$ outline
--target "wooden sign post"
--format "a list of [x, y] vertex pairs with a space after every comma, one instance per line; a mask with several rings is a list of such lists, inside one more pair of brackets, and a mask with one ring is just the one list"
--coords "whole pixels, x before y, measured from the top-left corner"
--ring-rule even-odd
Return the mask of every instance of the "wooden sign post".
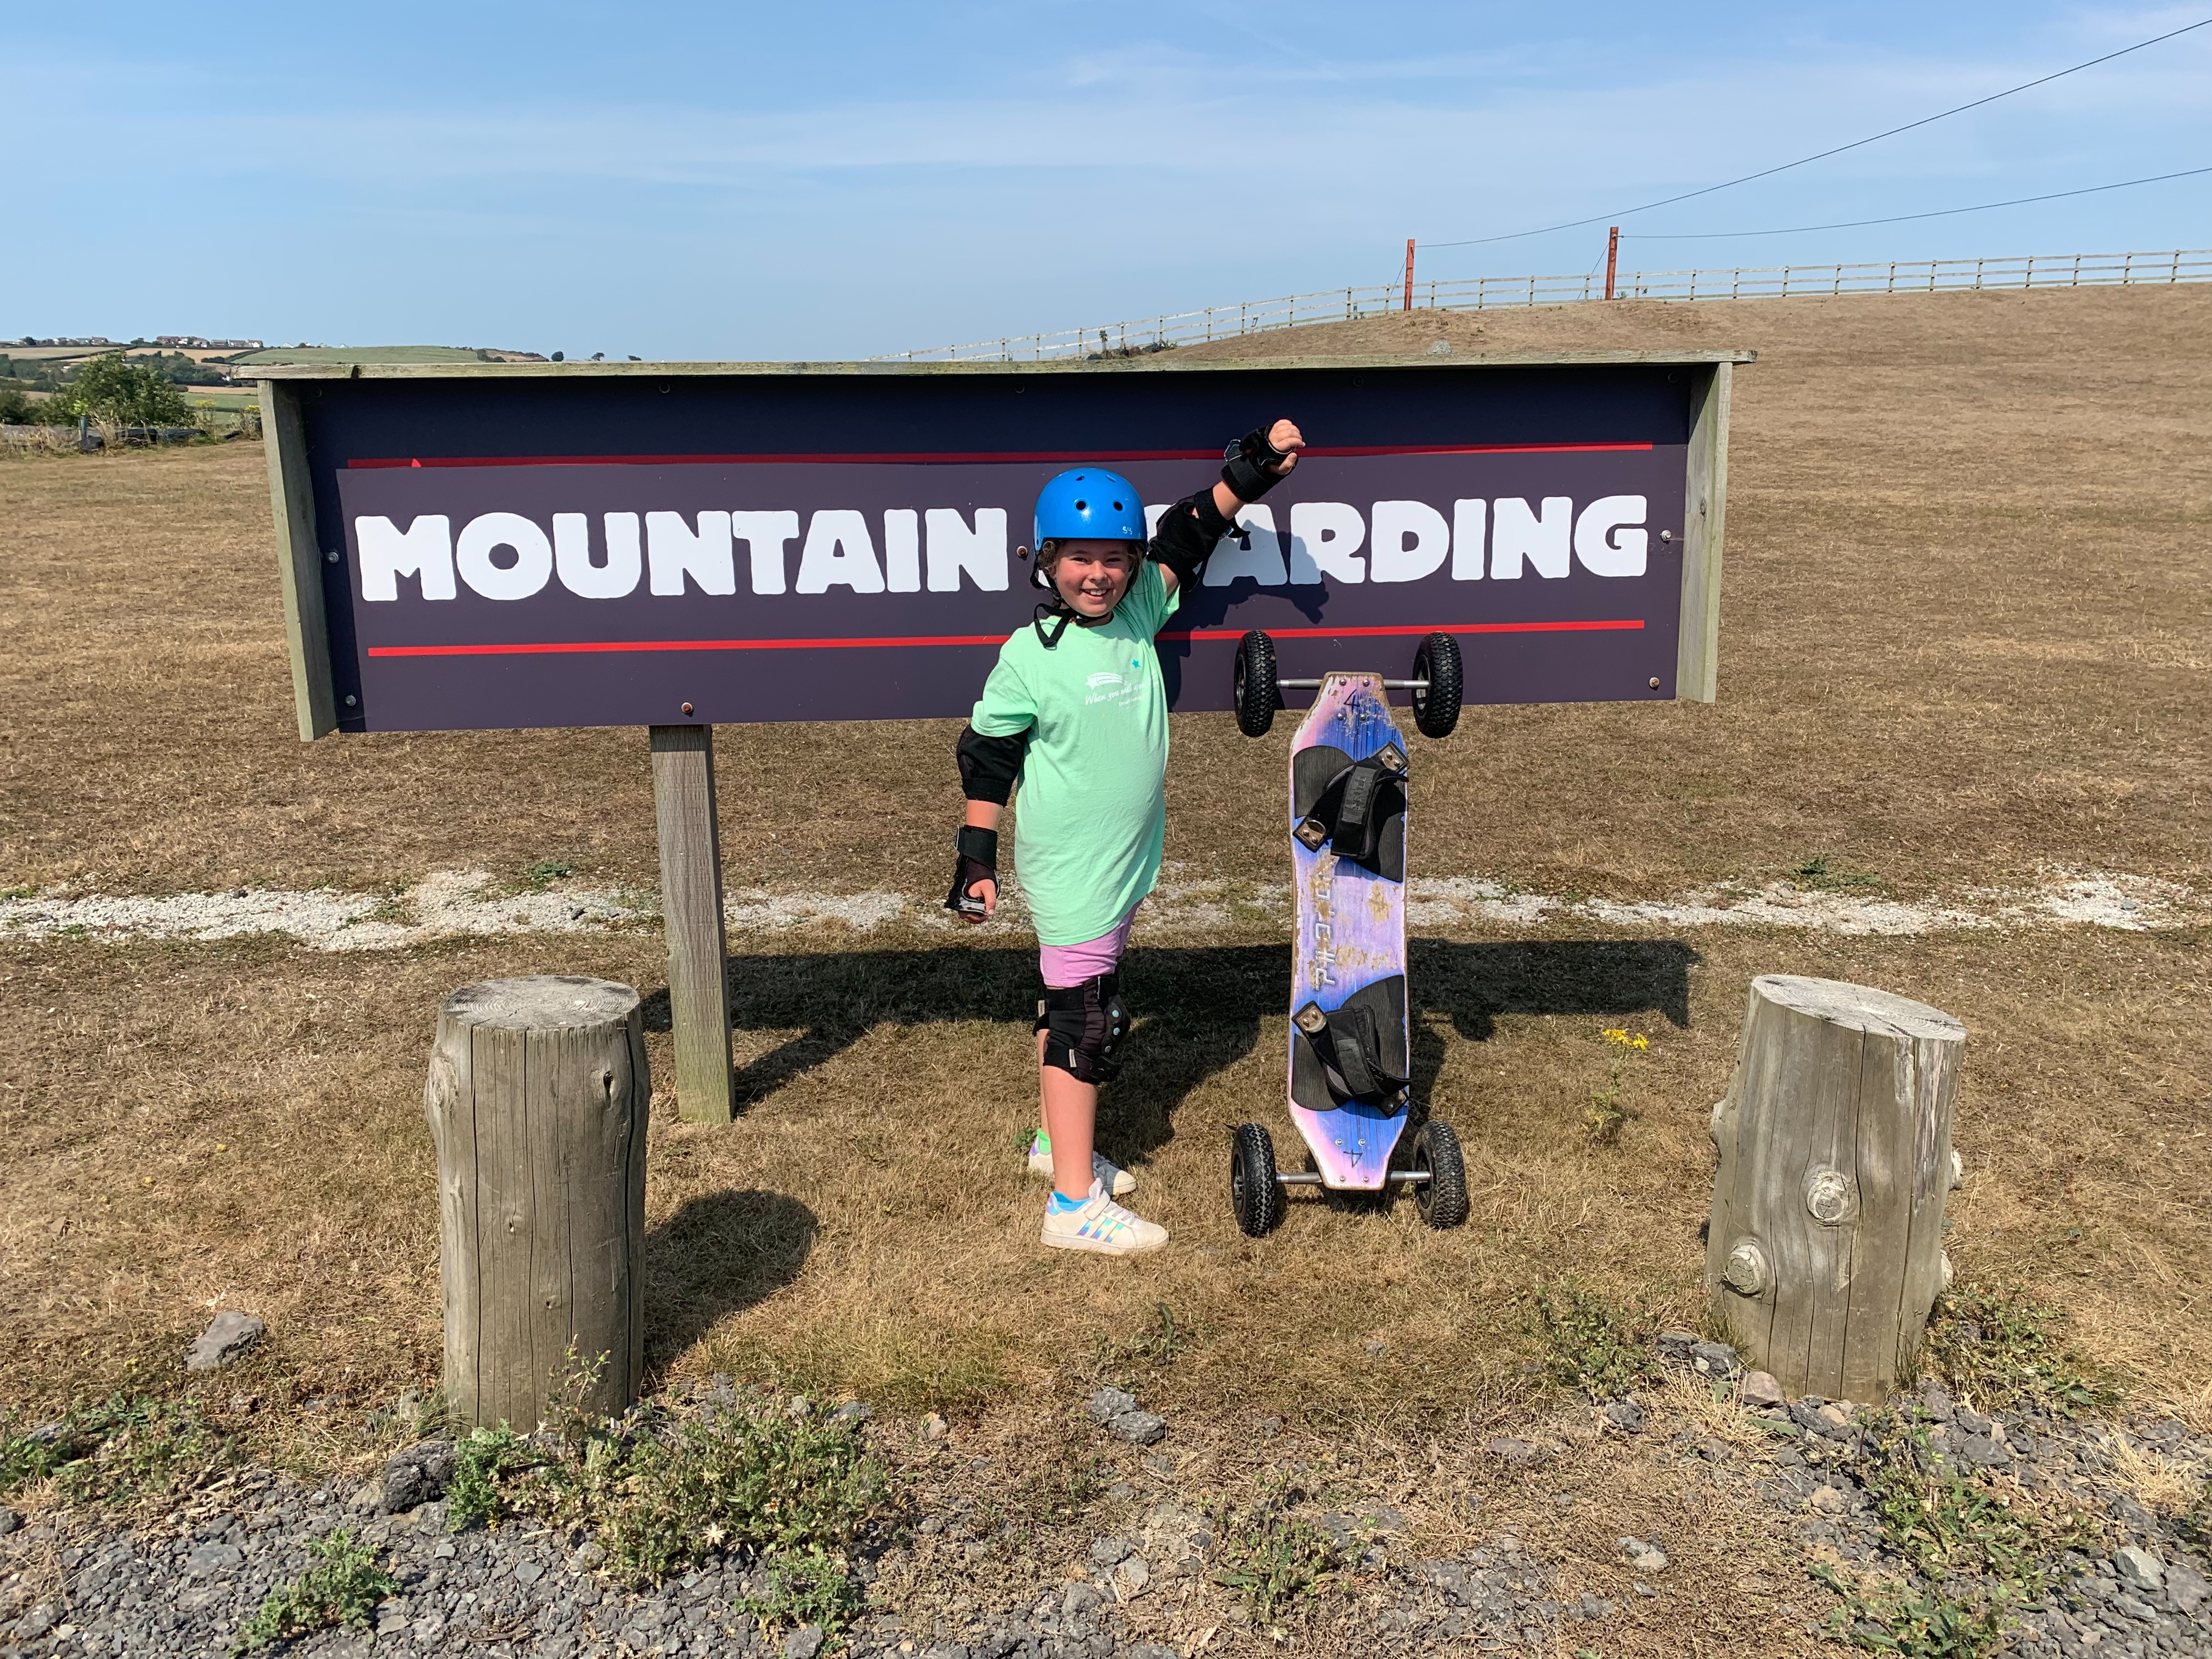
[[650, 732], [678, 1113], [686, 1121], [727, 1125], [733, 1119], [734, 1102], [730, 1042], [732, 1019], [726, 975], [726, 945], [711, 727], [656, 725]]

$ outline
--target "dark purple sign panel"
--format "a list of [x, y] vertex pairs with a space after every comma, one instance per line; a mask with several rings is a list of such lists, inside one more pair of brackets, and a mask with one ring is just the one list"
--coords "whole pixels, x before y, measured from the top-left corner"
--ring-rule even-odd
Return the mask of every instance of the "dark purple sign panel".
[[[378, 730], [964, 716], [1006, 634], [1027, 625], [1036, 599], [1024, 558], [1037, 490], [1071, 459], [1053, 456], [613, 458], [358, 461], [335, 468], [358, 700], [345, 723]], [[1460, 636], [1471, 702], [1652, 700], [1674, 695], [1686, 453], [1675, 440], [1314, 449], [1217, 552], [1158, 642], [1176, 708], [1227, 709], [1234, 641], [1248, 628], [1273, 635], [1285, 677], [1364, 667], [1404, 678], [1421, 635], [1441, 629]], [[1207, 453], [1104, 451], [1084, 456], [1127, 473], [1154, 513], [1218, 475]]]

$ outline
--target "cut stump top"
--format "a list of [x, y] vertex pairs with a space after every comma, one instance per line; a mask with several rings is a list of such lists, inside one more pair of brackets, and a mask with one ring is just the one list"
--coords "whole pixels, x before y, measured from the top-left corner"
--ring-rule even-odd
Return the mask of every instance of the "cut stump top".
[[1848, 1029], [1909, 1039], [1963, 1040], [1966, 1033], [1960, 1020], [1932, 1006], [1876, 988], [1849, 982], [1794, 975], [1770, 975], [1758, 976], [1753, 983], [1758, 994], [1773, 1003]]
[[450, 994], [441, 1005], [441, 1013], [472, 1026], [518, 1030], [539, 1030], [598, 1026], [624, 1020], [640, 1004], [640, 994], [629, 986], [591, 977], [546, 975], [494, 980], [465, 986]]

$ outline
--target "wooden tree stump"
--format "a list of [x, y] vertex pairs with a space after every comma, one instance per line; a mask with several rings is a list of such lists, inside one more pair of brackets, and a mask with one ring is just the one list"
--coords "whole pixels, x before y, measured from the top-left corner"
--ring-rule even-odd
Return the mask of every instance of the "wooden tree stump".
[[642, 1366], [642, 1255], [646, 1143], [650, 1091], [638, 993], [626, 986], [590, 978], [550, 976], [490, 981], [459, 989], [443, 1002], [424, 1101], [439, 1158], [445, 1384], [449, 1409], [462, 1422], [533, 1431], [558, 1395], [591, 1415], [618, 1413], [636, 1400]]
[[1961, 1024], [1940, 1010], [1869, 987], [1798, 976], [1764, 975], [1753, 981], [1732, 1083], [1712, 1114], [1711, 1134], [1719, 1152], [1708, 1243], [1705, 1282], [1713, 1310], [1734, 1334], [1748, 1364], [1771, 1372], [1790, 1394], [1873, 1402], [1911, 1377], [1928, 1314], [1950, 1275], [1941, 1240], [1946, 1197], [1960, 1176], [1951, 1142], [1954, 1098], [1966, 1037]]

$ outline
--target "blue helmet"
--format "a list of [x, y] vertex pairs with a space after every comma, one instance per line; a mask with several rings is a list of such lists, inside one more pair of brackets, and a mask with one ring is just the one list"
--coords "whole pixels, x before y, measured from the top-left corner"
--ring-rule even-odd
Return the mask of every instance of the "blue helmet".
[[1142, 498], [1133, 484], [1121, 474], [1094, 465], [1062, 471], [1046, 484], [1036, 503], [1032, 544], [1040, 551], [1047, 542], [1091, 538], [1145, 543], [1148, 538]]

